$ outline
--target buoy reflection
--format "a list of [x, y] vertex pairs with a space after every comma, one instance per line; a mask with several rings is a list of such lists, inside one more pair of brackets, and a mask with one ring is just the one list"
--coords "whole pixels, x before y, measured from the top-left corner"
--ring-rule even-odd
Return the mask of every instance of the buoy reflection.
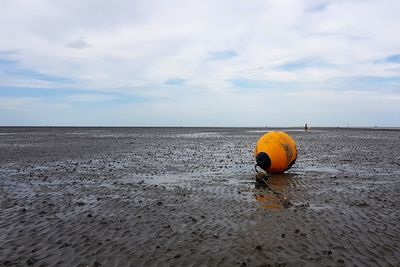
[[267, 175], [263, 173], [258, 173], [256, 177], [256, 189], [260, 189], [255, 195], [256, 200], [260, 205], [260, 207], [271, 210], [282, 210], [288, 208], [292, 205], [287, 196], [287, 192], [290, 187], [295, 185], [292, 178], [293, 178], [294, 174], [285, 174]]

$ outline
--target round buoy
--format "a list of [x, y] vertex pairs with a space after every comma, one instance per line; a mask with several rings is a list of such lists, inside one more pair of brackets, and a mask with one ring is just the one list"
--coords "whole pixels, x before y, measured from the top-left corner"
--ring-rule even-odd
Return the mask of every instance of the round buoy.
[[267, 173], [282, 173], [291, 168], [295, 162], [297, 157], [297, 150], [296, 145], [293, 139], [287, 134], [283, 132], [270, 132], [260, 137], [256, 144], [254, 156], [255, 156], [256, 164]]

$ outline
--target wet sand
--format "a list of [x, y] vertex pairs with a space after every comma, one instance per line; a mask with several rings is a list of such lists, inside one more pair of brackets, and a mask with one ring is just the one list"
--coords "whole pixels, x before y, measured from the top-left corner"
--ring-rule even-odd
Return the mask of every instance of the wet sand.
[[264, 129], [186, 128], [0, 128], [0, 266], [400, 266], [400, 131], [337, 129], [313, 129], [309, 132], [287, 130], [297, 143], [299, 153], [297, 162], [288, 173], [268, 178], [270, 189], [255, 184], [253, 147]]

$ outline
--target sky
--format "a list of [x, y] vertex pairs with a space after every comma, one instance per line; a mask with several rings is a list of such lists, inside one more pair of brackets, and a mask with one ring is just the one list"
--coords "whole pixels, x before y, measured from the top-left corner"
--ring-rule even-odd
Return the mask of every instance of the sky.
[[303, 125], [337, 127], [350, 125], [354, 127], [365, 126], [400, 127], [400, 1], [396, 0], [290, 0], [237, 1], [233, 0], [169, 1], [139, 0], [0, 0], [0, 125], [91, 126], [185, 126], [290, 127]]

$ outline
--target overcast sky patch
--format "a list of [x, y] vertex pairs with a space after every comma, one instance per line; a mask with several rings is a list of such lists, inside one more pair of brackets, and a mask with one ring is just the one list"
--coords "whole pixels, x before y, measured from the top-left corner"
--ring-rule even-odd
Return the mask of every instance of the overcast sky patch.
[[[109, 124], [116, 121], [120, 124], [136, 126], [144, 125], [185, 126], [264, 126], [266, 120], [275, 125], [289, 126], [304, 125], [304, 121], [322, 126], [338, 125], [349, 120], [355, 125], [377, 125], [400, 126], [400, 82], [399, 75], [400, 57], [399, 53], [400, 41], [400, 0], [366, 1], [303, 0], [293, 1], [256, 0], [251, 2], [213, 1], [157, 1], [117, 0], [113, 2], [92, 0], [82, 1], [59, 0], [56, 5], [53, 1], [38, 0], [34, 1], [12, 0], [0, 8], [0, 97], [13, 103], [15, 113], [0, 116], [0, 124], [10, 124], [14, 118], [19, 118], [18, 124], [47, 123], [54, 125], [64, 122], [71, 124]], [[18, 104], [33, 100], [34, 108], [23, 107], [17, 113]], [[75, 114], [88, 113], [84, 119]], [[335, 120], [326, 125], [328, 117]], [[28, 89], [39, 90], [34, 94]]]

